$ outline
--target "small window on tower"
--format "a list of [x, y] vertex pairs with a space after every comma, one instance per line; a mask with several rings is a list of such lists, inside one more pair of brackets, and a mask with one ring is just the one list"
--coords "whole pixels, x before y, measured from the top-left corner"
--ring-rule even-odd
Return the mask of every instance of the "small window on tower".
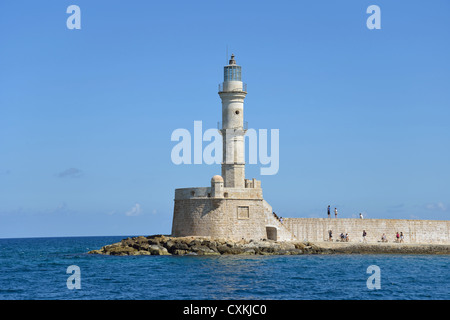
[[238, 206], [237, 211], [237, 218], [240, 219], [249, 219], [249, 207], [247, 206]]
[[235, 112], [236, 115], [239, 115], [240, 113], [239, 109], [238, 111], [237, 109]]

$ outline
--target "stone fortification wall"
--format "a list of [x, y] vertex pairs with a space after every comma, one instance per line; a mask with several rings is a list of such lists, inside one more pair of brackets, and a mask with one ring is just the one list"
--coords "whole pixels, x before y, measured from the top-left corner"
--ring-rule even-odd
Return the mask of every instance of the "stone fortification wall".
[[292, 234], [272, 213], [272, 208], [262, 197], [262, 188], [224, 188], [227, 197], [210, 197], [210, 188], [185, 188], [176, 190], [174, 211], [171, 235], [176, 237], [191, 236], [198, 236], [239, 240], [243, 239], [252, 240], [268, 239], [282, 241], [291, 241], [296, 239]]
[[172, 227], [172, 236], [198, 236], [224, 238], [239, 240], [243, 238], [257, 240], [266, 238], [265, 215], [262, 199], [230, 199], [198, 198], [192, 197], [188, 199], [175, 199], [174, 213]]
[[395, 234], [398, 232], [403, 232], [404, 238], [404, 243], [439, 243], [446, 244], [450, 243], [450, 239], [449, 235], [450, 229], [450, 221], [444, 220], [418, 220], [396, 219], [359, 219], [337, 218], [284, 218], [283, 224], [293, 233], [298, 240], [317, 241], [323, 241], [328, 239], [328, 230], [332, 230], [333, 236], [333, 240], [336, 241], [341, 233], [349, 233], [350, 242], [362, 242], [363, 239], [362, 234], [364, 229], [367, 233], [366, 242], [377, 242], [381, 241], [382, 234], [385, 233], [389, 243], [396, 241]]

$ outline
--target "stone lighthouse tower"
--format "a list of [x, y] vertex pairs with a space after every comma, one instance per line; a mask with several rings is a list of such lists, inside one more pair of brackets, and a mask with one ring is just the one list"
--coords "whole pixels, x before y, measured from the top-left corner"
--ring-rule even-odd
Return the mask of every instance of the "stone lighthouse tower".
[[175, 190], [174, 209], [172, 228], [172, 236], [196, 236], [235, 239], [257, 239], [290, 240], [294, 236], [272, 215], [272, 207], [264, 200], [260, 181], [253, 179], [245, 179], [245, 152], [244, 137], [248, 127], [244, 121], [244, 100], [247, 94], [245, 85], [242, 81], [241, 66], [237, 65], [233, 54], [228, 64], [224, 68], [224, 81], [219, 86], [219, 95], [222, 101], [222, 122], [219, 122], [219, 130], [223, 139], [223, 157], [220, 175], [212, 176], [209, 187], [180, 188]]
[[228, 65], [224, 67], [224, 81], [219, 87], [219, 94], [222, 101], [222, 119], [221, 126], [219, 122], [219, 128], [223, 138], [223, 150], [222, 175], [224, 182], [224, 187], [235, 188], [244, 188], [245, 172], [245, 157], [244, 138], [247, 127], [244, 122], [244, 100], [247, 94], [246, 87], [241, 78], [241, 66], [237, 65], [235, 60], [235, 56], [232, 54]]

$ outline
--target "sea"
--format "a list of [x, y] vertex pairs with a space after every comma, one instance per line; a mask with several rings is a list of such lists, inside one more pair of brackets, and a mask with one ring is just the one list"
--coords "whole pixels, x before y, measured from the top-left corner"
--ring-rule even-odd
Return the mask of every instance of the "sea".
[[361, 255], [315, 255], [279, 256], [110, 256], [86, 254], [91, 250], [122, 240], [127, 236], [109, 236], [105, 237], [71, 237], [0, 239], [0, 300], [240, 300], [446, 300], [450, 298], [450, 255], [397, 255], [393, 254]]

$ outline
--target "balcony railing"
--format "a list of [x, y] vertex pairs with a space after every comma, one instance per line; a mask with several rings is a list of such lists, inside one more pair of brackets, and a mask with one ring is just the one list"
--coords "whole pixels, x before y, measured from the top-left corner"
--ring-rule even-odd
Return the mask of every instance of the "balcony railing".
[[220, 83], [219, 86], [219, 92], [247, 92], [247, 85], [246, 83], [242, 83], [242, 89], [240, 88], [238, 88], [231, 90], [224, 91], [223, 87], [223, 83]]

